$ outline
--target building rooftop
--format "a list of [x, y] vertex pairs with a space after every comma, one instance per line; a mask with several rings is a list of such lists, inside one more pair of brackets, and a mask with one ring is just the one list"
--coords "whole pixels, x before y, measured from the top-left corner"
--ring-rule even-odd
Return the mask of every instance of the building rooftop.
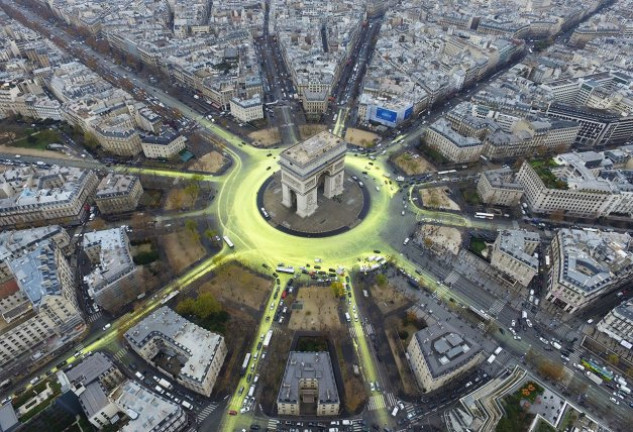
[[329, 154], [346, 147], [345, 141], [341, 138], [327, 131], [323, 131], [315, 135], [300, 143], [296, 144], [285, 150], [281, 154], [281, 158], [288, 160], [290, 163], [303, 167]]
[[616, 275], [633, 265], [633, 256], [630, 251], [631, 239], [630, 235], [608, 232], [592, 232], [583, 230], [561, 229], [556, 233], [560, 243], [560, 258], [557, 265], [560, 266], [559, 277], [562, 284], [569, 286], [588, 294], [609, 285], [617, 280]]
[[160, 427], [169, 425], [177, 418], [183, 415], [182, 408], [172, 402], [168, 401], [146, 389], [138, 383], [132, 380], [127, 380], [118, 387], [111, 395], [111, 397], [117, 406], [130, 417], [129, 423], [121, 428], [121, 432], [157, 431], [171, 429], [163, 429]]
[[306, 379], [318, 379], [318, 404], [339, 404], [339, 398], [329, 353], [325, 352], [305, 352], [291, 351], [286, 366], [277, 401], [280, 403], [294, 403], [299, 401], [300, 393], [300, 381]]
[[61, 295], [63, 288], [57, 274], [57, 265], [54, 247], [51, 243], [47, 241], [39, 245], [31, 251], [9, 262], [9, 266], [22, 292], [27, 296], [33, 307], [38, 308], [44, 297], [51, 295]]
[[117, 174], [110, 172], [107, 176], [103, 178], [98, 186], [96, 193], [96, 198], [104, 198], [113, 197], [121, 195], [127, 195], [138, 181], [138, 177], [129, 175]]
[[445, 323], [439, 322], [430, 326], [415, 333], [415, 335], [429, 370], [434, 379], [435, 379], [460, 367], [469, 361], [481, 351], [481, 347], [476, 343], [471, 340], [467, 341], [458, 331], [451, 326]]
[[433, 123], [429, 128], [434, 131], [443, 136], [449, 140], [455, 145], [459, 147], [471, 147], [476, 146], [482, 144], [480, 140], [474, 137], [470, 137], [462, 135], [458, 132], [452, 129], [451, 125], [447, 120], [442, 118]]
[[129, 247], [128, 238], [124, 228], [120, 228], [84, 233], [82, 247], [86, 249], [95, 247], [99, 247], [99, 263], [92, 272], [84, 276], [84, 281], [88, 286], [89, 293], [93, 296], [98, 292], [113, 283], [132, 272], [136, 269]]
[[528, 249], [528, 243], [540, 243], [540, 237], [538, 233], [524, 230], [504, 230], [499, 233], [498, 241], [499, 249], [528, 266], [536, 270], [538, 270], [539, 263], [537, 258], [526, 252]]
[[186, 360], [179, 374], [180, 378], [200, 382], [204, 381], [215, 356], [218, 347], [223, 340], [222, 336], [208, 331], [192, 323], [165, 306], [146, 317], [138, 324], [124, 334], [129, 343], [141, 348], [155, 338], [162, 339], [164, 343], [176, 345], [181, 353], [186, 353]]
[[112, 361], [104, 354], [100, 352], [96, 352], [81, 360], [81, 361], [65, 372], [66, 376], [71, 383], [87, 385], [87, 384], [99, 379], [103, 375], [111, 369], [116, 367]]

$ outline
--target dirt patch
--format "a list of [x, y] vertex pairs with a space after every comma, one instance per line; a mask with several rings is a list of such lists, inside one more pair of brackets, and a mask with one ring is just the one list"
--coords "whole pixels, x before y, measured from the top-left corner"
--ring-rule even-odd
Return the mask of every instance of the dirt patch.
[[375, 303], [384, 315], [409, 303], [406, 297], [398, 291], [389, 283], [382, 285], [374, 284], [372, 285], [369, 291]]
[[422, 204], [426, 207], [437, 209], [456, 210], [461, 210], [459, 206], [448, 196], [450, 189], [446, 187], [438, 187], [436, 188], [424, 188], [419, 190], [422, 200]]
[[425, 225], [418, 230], [419, 242], [423, 244], [425, 247], [434, 249], [442, 252], [447, 250], [456, 255], [459, 251], [462, 241], [462, 234], [458, 229], [450, 227], [442, 227], [434, 225]]
[[327, 129], [327, 125], [319, 124], [308, 124], [306, 125], [300, 125], [299, 128], [300, 136], [301, 140], [305, 140]]
[[[295, 330], [328, 331], [341, 328], [342, 324], [339, 317], [338, 311], [341, 301], [335, 298], [331, 288], [325, 287], [310, 286], [299, 289], [296, 300], [292, 306], [292, 313], [288, 328]], [[301, 309], [297, 305], [302, 305]]]
[[[387, 325], [392, 328], [386, 331], [386, 335], [393, 358], [399, 374], [403, 390], [405, 394], [410, 396], [419, 394], [416, 384], [415, 378], [406, 360], [405, 351], [408, 341], [399, 339], [398, 331], [402, 331], [403, 329], [397, 330], [391, 326], [394, 321], [398, 321], [394, 316]], [[412, 326], [407, 326], [405, 331], [409, 333], [409, 339], [411, 338], [416, 329]]]
[[260, 309], [268, 297], [273, 284], [271, 280], [262, 277], [242, 266], [235, 263], [230, 263], [220, 268], [209, 282], [204, 283], [199, 290], [200, 293], [210, 292], [219, 301], [223, 303], [227, 301], [235, 301], [254, 309]]
[[191, 208], [194, 204], [192, 195], [188, 193], [182, 188], [176, 188], [169, 191], [165, 200], [164, 210], [183, 210]]
[[59, 159], [78, 159], [69, 156], [63, 153], [54, 151], [44, 150], [31, 149], [22, 147], [13, 147], [4, 145], [0, 145], [0, 153], [13, 154], [18, 154], [37, 157]]
[[378, 143], [380, 139], [379, 135], [375, 134], [371, 132], [359, 129], [348, 128], [345, 135], [345, 140], [348, 142], [357, 146], [366, 147], [373, 147]]
[[194, 162], [189, 168], [190, 170], [195, 171], [200, 171], [207, 172], [212, 174], [218, 172], [222, 168], [225, 163], [225, 159], [223, 155], [216, 151], [212, 151], [205, 154]]
[[206, 252], [198, 238], [194, 238], [187, 230], [182, 230], [162, 236], [162, 244], [169, 263], [174, 273], [178, 274], [192, 264], [205, 256]]
[[423, 173], [437, 171], [434, 166], [418, 153], [411, 151], [405, 151], [396, 157], [393, 161], [400, 169], [408, 175], [418, 175]]
[[153, 250], [152, 243], [149, 241], [144, 243], [136, 244], [132, 244], [131, 249], [131, 253], [133, 256], [138, 254], [141, 253], [148, 253], [152, 251]]
[[258, 147], [268, 147], [280, 144], [281, 140], [279, 129], [275, 127], [261, 130], [253, 132], [248, 135], [251, 139], [254, 145]]

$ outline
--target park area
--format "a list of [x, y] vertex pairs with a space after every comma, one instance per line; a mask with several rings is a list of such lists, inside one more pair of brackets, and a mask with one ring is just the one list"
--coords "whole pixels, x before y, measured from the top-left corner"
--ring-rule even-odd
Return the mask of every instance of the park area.
[[181, 230], [164, 235], [160, 238], [169, 264], [174, 274], [179, 274], [188, 267], [202, 258], [206, 255], [206, 251], [200, 242], [199, 238], [188, 230]]
[[254, 146], [259, 147], [270, 147], [275, 145], [280, 144], [281, 140], [280, 133], [278, 128], [275, 127], [273, 128], [264, 129], [253, 132], [248, 135], [252, 142]]
[[453, 210], [460, 211], [460, 206], [449, 197], [450, 189], [446, 187], [438, 187], [434, 188], [423, 188], [419, 189], [423, 207], [446, 210]]
[[419, 154], [412, 151], [406, 151], [394, 157], [393, 161], [397, 167], [401, 169], [406, 175], [419, 175], [426, 172], [436, 171], [435, 167]]
[[223, 167], [226, 162], [225, 158], [220, 152], [216, 151], [212, 151], [205, 154], [201, 157], [196, 160], [190, 165], [189, 170], [194, 171], [200, 171], [209, 173], [213, 174], [218, 172]]
[[193, 205], [196, 194], [193, 193], [193, 191], [189, 192], [184, 188], [172, 188], [168, 193], [165, 201], [164, 210], [179, 210], [190, 209]]
[[386, 276], [382, 274], [378, 274], [375, 278], [374, 282], [371, 286], [369, 291], [376, 305], [384, 315], [408, 304], [409, 300], [399, 291], [390, 282]]
[[380, 139], [379, 135], [375, 134], [371, 132], [359, 129], [351, 128], [347, 128], [345, 136], [345, 141], [351, 144], [362, 147], [369, 148], [373, 147], [377, 144]]
[[236, 263], [232, 262], [223, 266], [216, 271], [210, 281], [203, 284], [198, 291], [201, 293], [210, 293], [223, 304], [227, 303], [235, 302], [255, 310], [259, 310], [265, 302], [269, 295], [272, 288], [272, 281], [263, 277]]
[[288, 328], [294, 330], [327, 331], [331, 331], [342, 327], [338, 312], [341, 301], [335, 297], [332, 289], [328, 287], [309, 286], [300, 288], [295, 301], [292, 305], [292, 313]]

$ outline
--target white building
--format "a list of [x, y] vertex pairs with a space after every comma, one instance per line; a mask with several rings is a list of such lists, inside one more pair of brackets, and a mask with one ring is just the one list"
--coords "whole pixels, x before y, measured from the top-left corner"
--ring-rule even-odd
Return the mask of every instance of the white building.
[[633, 348], [633, 301], [630, 300], [625, 303], [618, 305], [607, 314], [597, 325], [598, 330], [606, 334], [626, 348], [629, 349]]
[[244, 123], [264, 118], [263, 104], [258, 94], [249, 99], [242, 99], [235, 97], [230, 100], [230, 112], [239, 121]]
[[539, 264], [538, 259], [534, 255], [538, 247], [540, 241], [540, 237], [538, 233], [522, 230], [501, 230], [494, 243], [491, 255], [491, 266], [501, 272], [507, 275], [520, 284], [527, 287], [533, 277], [538, 273]]
[[630, 251], [631, 243], [631, 237], [627, 234], [603, 232], [593, 232], [581, 230], [560, 229], [551, 243], [552, 264], [547, 285], [546, 299], [569, 313], [573, 313], [591, 303], [604, 293], [616, 288], [619, 283], [631, 277], [633, 270], [633, 255]]

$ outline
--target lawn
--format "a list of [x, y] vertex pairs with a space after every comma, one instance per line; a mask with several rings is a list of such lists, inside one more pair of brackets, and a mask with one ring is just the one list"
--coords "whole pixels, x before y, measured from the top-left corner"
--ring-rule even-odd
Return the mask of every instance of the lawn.
[[498, 423], [496, 428], [496, 432], [518, 432], [527, 431], [535, 415], [528, 411], [530, 405], [543, 393], [544, 389], [535, 382], [529, 381], [524, 384], [521, 388], [511, 395], [504, 398], [503, 403], [505, 414]]
[[410, 175], [418, 175], [427, 172], [433, 171], [436, 169], [428, 161], [417, 153], [409, 151], [405, 151], [396, 157], [393, 161], [405, 174]]
[[484, 257], [483, 252], [487, 249], [487, 245], [486, 244], [482, 239], [474, 238], [472, 238], [470, 244], [470, 251], [471, 251], [477, 255]]
[[46, 150], [49, 144], [57, 143], [61, 143], [61, 139], [59, 134], [57, 131], [51, 130], [32, 131], [31, 129], [26, 129], [24, 135], [9, 143], [10, 145], [18, 147], [40, 150]]
[[544, 161], [534, 160], [529, 161], [530, 165], [540, 177], [544, 184], [548, 189], [557, 189], [566, 190], [568, 187], [566, 182], [559, 179], [552, 173], [551, 168], [557, 167], [557, 165], [552, 159], [548, 159]]
[[189, 266], [205, 256], [206, 252], [201, 244], [199, 239], [192, 235], [189, 231], [182, 230], [162, 236], [162, 243], [169, 263], [174, 273], [178, 274]]

